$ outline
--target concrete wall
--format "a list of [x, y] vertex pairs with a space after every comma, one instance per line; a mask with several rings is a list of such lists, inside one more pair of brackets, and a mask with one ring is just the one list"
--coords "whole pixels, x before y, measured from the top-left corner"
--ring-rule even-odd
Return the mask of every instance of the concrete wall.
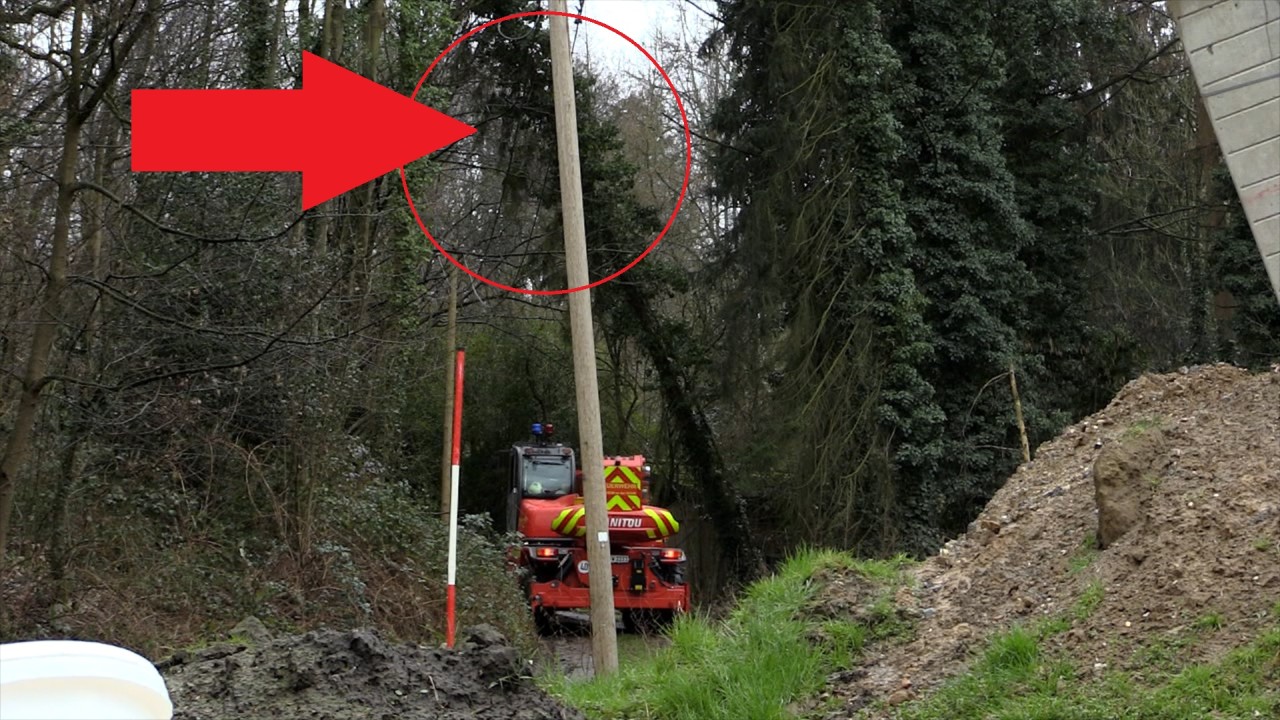
[[1170, 0], [1168, 5], [1178, 24], [1181, 38], [1235, 186], [1277, 296], [1280, 301], [1280, 0]]

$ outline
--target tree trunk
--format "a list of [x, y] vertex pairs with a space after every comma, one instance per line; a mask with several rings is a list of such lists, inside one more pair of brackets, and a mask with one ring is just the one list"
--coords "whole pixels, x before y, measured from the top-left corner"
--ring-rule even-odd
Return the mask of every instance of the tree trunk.
[[623, 399], [622, 376], [623, 370], [625, 338], [621, 336], [614, 336], [605, 338], [607, 352], [612, 366], [611, 388], [613, 411], [616, 435], [613, 439], [614, 447], [618, 448], [617, 452], [626, 452], [628, 437], [629, 414]]
[[[13, 427], [0, 458], [0, 567], [4, 563], [18, 475], [23, 469], [32, 444], [33, 431], [42, 393], [49, 380], [48, 369], [53, 348], [61, 326], [64, 312], [72, 215], [77, 189], [77, 167], [82, 129], [94, 109], [117, 79], [138, 40], [148, 32], [160, 9], [161, 0], [148, 0], [142, 10], [133, 9], [138, 19], [128, 33], [117, 33], [116, 40], [106, 47], [92, 41], [88, 47], [97, 46], [98, 55], [87, 63], [80, 41], [83, 36], [86, 0], [76, 0], [68, 38], [69, 64], [64, 101], [66, 124], [63, 130], [61, 153], [55, 176], [57, 192], [45, 287], [33, 328], [29, 353], [21, 380]], [[102, 71], [94, 74], [94, 63], [105, 60]]]
[[[336, 63], [341, 54], [342, 46], [345, 3], [341, 0], [328, 0], [325, 4], [325, 12], [322, 22], [319, 56]], [[314, 209], [317, 216], [315, 227], [315, 250], [318, 255], [323, 256], [327, 253], [332, 222], [330, 216], [334, 201], [325, 201]]]
[[47, 558], [53, 603], [65, 603], [70, 595], [70, 586], [67, 579], [67, 568], [70, 562], [70, 544], [68, 533], [69, 502], [73, 487], [80, 468], [80, 450], [83, 438], [80, 433], [83, 419], [74, 414], [69, 423], [72, 438], [64, 452], [54, 492], [52, 514], [49, 532]]
[[663, 328], [642, 287], [636, 283], [617, 283], [638, 327], [638, 340], [656, 369], [661, 394], [675, 426], [684, 457], [684, 462], [698, 487], [701, 506], [711, 520], [719, 539], [722, 560], [733, 570], [732, 577], [741, 582], [750, 581], [765, 571], [763, 557], [757, 544], [753, 542], [745, 502], [726, 476], [712, 430], [690, 383], [683, 373], [680, 354]]
[[285, 18], [286, 0], [278, 0], [272, 24], [272, 30], [268, 46], [268, 60], [266, 80], [268, 88], [275, 88], [277, 84], [277, 69], [279, 64], [281, 39], [286, 34]]
[[18, 474], [23, 468], [31, 446], [33, 431], [42, 392], [47, 382], [47, 371], [54, 342], [60, 328], [67, 278], [68, 249], [72, 212], [76, 189], [76, 171], [83, 118], [80, 97], [83, 68], [79, 44], [83, 23], [83, 0], [76, 4], [70, 35], [71, 67], [65, 104], [67, 123], [63, 133], [61, 154], [56, 177], [58, 189], [46, 284], [33, 333], [12, 430], [0, 461], [0, 566], [4, 562]]
[[[358, 326], [363, 326], [366, 322], [371, 281], [371, 265], [374, 243], [377, 179], [367, 183], [360, 191], [360, 206], [356, 243], [352, 254], [349, 282], [351, 294], [359, 298]], [[377, 81], [377, 62], [386, 23], [385, 0], [369, 0], [366, 6], [367, 14], [365, 29], [365, 42], [362, 75], [372, 81]]]
[[273, 68], [275, 64], [271, 54], [274, 43], [272, 36], [275, 30], [273, 11], [269, 0], [240, 0], [239, 9], [243, 25], [240, 31], [244, 49], [244, 82], [251, 89], [264, 89], [272, 87], [274, 76]]
[[[70, 405], [65, 429], [71, 438], [64, 451], [53, 499], [52, 520], [49, 527], [48, 563], [54, 602], [65, 603], [69, 595], [68, 571], [71, 544], [69, 537], [70, 500], [83, 466], [81, 448], [91, 433], [88, 411], [97, 389], [78, 388]], [[97, 193], [86, 193], [81, 198], [84, 232], [84, 245], [88, 254], [84, 271], [96, 282], [103, 282], [103, 196]], [[81, 358], [74, 365], [85, 377], [96, 380], [99, 370], [97, 339], [105, 295], [100, 293], [97, 298], [90, 300], [84, 327], [73, 357]], [[108, 148], [117, 145], [119, 133], [113, 130], [104, 137], [102, 132], [97, 133], [93, 177], [94, 183], [104, 188], [107, 182]]]
[[1219, 293], [1208, 256], [1208, 249], [1214, 247], [1225, 225], [1226, 207], [1219, 195], [1214, 176], [1220, 162], [1220, 150], [1210, 115], [1202, 97], [1197, 95], [1196, 108], [1196, 133], [1195, 148], [1200, 169], [1199, 203], [1210, 208], [1203, 222], [1199, 223], [1201, 232], [1196, 233], [1192, 287], [1197, 303], [1193, 327], [1196, 333], [1197, 360], [1222, 359], [1219, 352], [1222, 347], [1222, 334], [1218, 326], [1217, 297]]
[[214, 4], [210, 3], [205, 14], [201, 35], [203, 39], [201, 55], [201, 88], [209, 88], [213, 76], [212, 69], [214, 57], [214, 41], [215, 37], [214, 26], [218, 9]]

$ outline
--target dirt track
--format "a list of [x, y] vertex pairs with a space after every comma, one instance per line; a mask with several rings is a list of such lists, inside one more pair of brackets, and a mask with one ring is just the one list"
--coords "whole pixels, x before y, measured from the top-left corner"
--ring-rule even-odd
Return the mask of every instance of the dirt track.
[[[558, 670], [574, 678], [589, 678], [592, 674], [593, 663], [592, 652], [592, 640], [588, 616], [584, 613], [563, 612], [558, 614], [558, 620], [553, 632], [541, 638], [541, 647], [544, 654], [543, 661], [554, 663]], [[647, 652], [670, 644], [669, 638], [664, 633], [628, 633], [620, 621], [614, 628], [619, 634], [619, 650], [624, 662], [628, 652], [641, 647]]]
[[585, 614], [571, 613], [559, 613], [554, 632], [541, 638], [541, 647], [546, 657], [546, 661], [554, 663], [561, 671], [572, 677], [586, 678], [591, 676], [593, 667], [592, 646], [589, 619]]

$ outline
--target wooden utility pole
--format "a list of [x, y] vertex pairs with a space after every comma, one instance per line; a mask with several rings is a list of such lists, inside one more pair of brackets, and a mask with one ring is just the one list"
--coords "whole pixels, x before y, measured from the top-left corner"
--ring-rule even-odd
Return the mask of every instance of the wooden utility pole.
[[454, 395], [454, 370], [457, 341], [457, 286], [458, 280], [456, 267], [450, 267], [450, 285], [447, 328], [445, 387], [444, 405], [442, 418], [443, 432], [443, 449], [442, 454], [440, 508], [442, 517], [449, 518], [452, 491], [452, 446], [453, 436], [452, 427]]
[[[593, 673], [598, 677], [615, 672], [618, 666], [617, 643], [613, 596], [611, 559], [603, 469], [603, 450], [595, 346], [589, 289], [569, 294], [571, 326], [585, 514], [587, 529], [586, 543], [589, 566], [593, 662]], [[555, 15], [549, 17], [554, 100], [568, 284], [572, 288], [589, 284], [584, 215], [572, 64], [567, 16]], [[551, 11], [567, 13], [565, 0], [550, 0]]]

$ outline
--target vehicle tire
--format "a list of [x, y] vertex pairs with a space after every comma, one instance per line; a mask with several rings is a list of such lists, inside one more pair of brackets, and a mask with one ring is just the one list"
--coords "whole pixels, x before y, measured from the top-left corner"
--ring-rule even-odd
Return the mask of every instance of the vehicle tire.
[[637, 614], [642, 611], [627, 609], [621, 610], [621, 616], [624, 632], [630, 634], [638, 634], [640, 631]]
[[539, 636], [546, 636], [554, 634], [555, 628], [555, 622], [554, 613], [543, 608], [535, 608], [533, 611], [533, 617], [535, 628]]
[[650, 621], [653, 632], [667, 632], [674, 622], [675, 616], [674, 610], [666, 609], [668, 610], [656, 610], [651, 612], [650, 617]]
[[626, 632], [634, 634], [654, 634], [665, 631], [674, 622], [674, 612], [670, 610], [648, 609], [622, 610], [623, 627]]

